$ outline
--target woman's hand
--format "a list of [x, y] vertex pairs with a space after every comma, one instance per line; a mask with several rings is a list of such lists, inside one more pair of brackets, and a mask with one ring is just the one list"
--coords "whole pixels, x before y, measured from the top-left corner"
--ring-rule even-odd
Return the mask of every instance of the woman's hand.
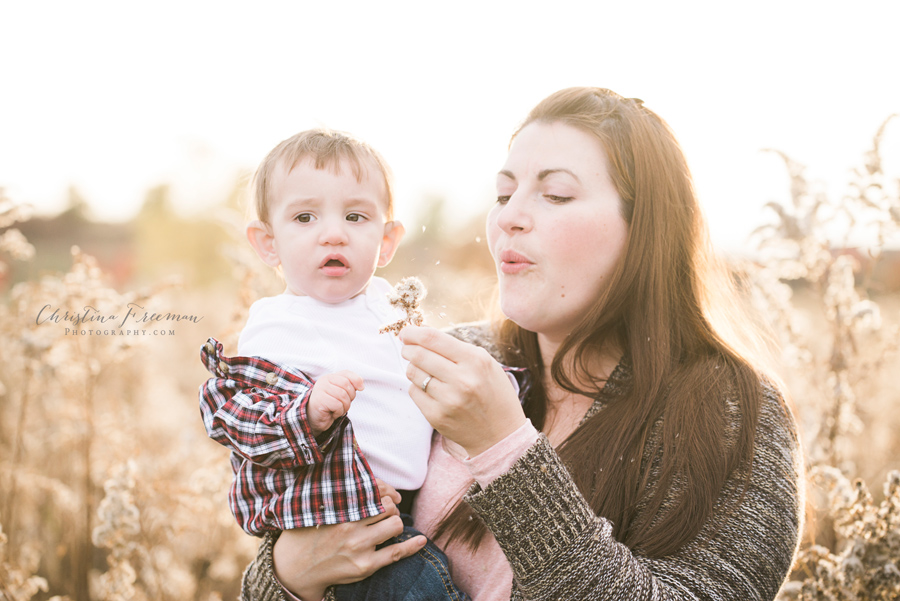
[[[410, 362], [406, 375], [412, 384], [409, 390], [411, 397], [434, 428], [447, 438], [463, 447], [470, 457], [474, 457], [503, 439], [521, 426], [527, 420], [515, 391], [501, 365], [482, 348], [463, 342], [433, 328], [409, 326], [401, 331], [400, 338], [404, 345], [401, 355]], [[426, 390], [421, 389], [423, 384], [430, 375]]]
[[420, 536], [376, 550], [375, 546], [401, 533], [403, 526], [396, 504], [400, 501], [400, 494], [388, 484], [376, 479], [385, 513], [359, 521], [334, 525], [286, 530], [278, 537], [273, 550], [273, 561], [276, 576], [283, 585], [304, 601], [321, 601], [328, 586], [356, 582], [369, 576], [382, 567], [414, 554], [426, 544], [426, 537]]

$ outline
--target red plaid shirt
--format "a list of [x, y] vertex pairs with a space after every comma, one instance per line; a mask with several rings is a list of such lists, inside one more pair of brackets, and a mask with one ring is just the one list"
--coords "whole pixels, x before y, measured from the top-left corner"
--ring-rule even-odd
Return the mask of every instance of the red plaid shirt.
[[235, 477], [229, 496], [231, 509], [241, 527], [248, 533], [260, 536], [266, 531], [357, 521], [384, 512], [371, 468], [357, 445], [349, 419], [345, 416], [336, 420], [322, 442], [317, 442], [306, 420], [306, 407], [313, 384], [302, 372], [255, 357], [225, 357], [223, 345], [210, 337], [201, 350], [201, 360], [213, 376], [200, 388], [200, 409], [208, 435], [232, 451], [231, 460]]

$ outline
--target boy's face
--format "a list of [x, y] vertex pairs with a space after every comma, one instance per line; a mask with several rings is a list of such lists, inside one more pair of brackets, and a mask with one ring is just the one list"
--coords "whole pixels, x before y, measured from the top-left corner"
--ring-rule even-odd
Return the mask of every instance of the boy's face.
[[255, 243], [251, 225], [247, 230], [252, 243], [263, 260], [273, 266], [281, 265], [288, 292], [296, 295], [309, 296], [326, 303], [340, 303], [363, 292], [376, 268], [389, 262], [404, 230], [398, 222], [386, 222], [387, 200], [386, 185], [380, 171], [374, 163], [366, 163], [362, 179], [358, 181], [351, 168], [342, 163], [336, 173], [331, 167], [316, 169], [312, 158], [305, 158], [290, 169], [283, 162], [274, 169], [270, 191], [269, 224], [263, 237], [262, 249]]

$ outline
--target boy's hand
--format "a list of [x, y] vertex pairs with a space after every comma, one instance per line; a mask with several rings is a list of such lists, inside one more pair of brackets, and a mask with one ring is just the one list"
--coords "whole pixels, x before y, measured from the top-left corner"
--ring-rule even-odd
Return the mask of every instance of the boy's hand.
[[314, 385], [306, 408], [307, 420], [315, 437], [330, 428], [335, 420], [346, 414], [357, 392], [364, 389], [363, 381], [360, 376], [348, 370], [341, 371], [321, 376]]

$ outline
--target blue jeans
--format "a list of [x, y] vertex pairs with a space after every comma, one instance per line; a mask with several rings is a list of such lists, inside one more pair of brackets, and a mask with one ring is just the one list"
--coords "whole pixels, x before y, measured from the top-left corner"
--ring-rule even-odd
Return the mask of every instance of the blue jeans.
[[[457, 588], [451, 580], [447, 557], [430, 539], [424, 547], [414, 555], [382, 568], [368, 578], [357, 583], [335, 586], [335, 593], [337, 601], [470, 601], [470, 597]], [[400, 535], [385, 542], [382, 546], [404, 541], [421, 534], [411, 526], [412, 520], [407, 514], [401, 514], [404, 524], [404, 530]]]

